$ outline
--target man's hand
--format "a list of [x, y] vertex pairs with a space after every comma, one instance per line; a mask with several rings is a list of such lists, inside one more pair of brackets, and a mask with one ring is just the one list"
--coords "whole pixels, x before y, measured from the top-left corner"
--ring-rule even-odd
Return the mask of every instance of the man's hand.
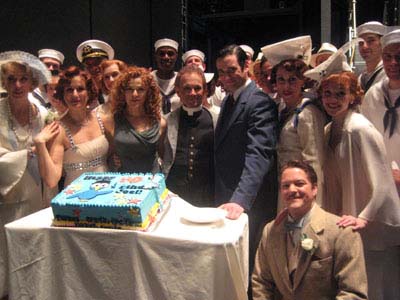
[[226, 203], [218, 207], [227, 211], [227, 213], [226, 217], [229, 219], [235, 220], [238, 219], [243, 212], [244, 210], [239, 204], [235, 203], [231, 202], [233, 203]]

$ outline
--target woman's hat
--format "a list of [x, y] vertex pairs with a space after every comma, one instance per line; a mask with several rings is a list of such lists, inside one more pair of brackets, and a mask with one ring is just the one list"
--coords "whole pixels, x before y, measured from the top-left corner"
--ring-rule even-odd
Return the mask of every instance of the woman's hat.
[[287, 59], [300, 59], [304, 61], [308, 66], [311, 59], [311, 46], [312, 44], [311, 37], [308, 35], [290, 39], [273, 44], [262, 47], [261, 50], [273, 67], [280, 62]]
[[[31, 69], [33, 74], [33, 78], [37, 80], [39, 85], [44, 85], [51, 81], [51, 73], [43, 62], [37, 57], [29, 53], [21, 51], [15, 50], [17, 51], [9, 51], [0, 53], [0, 68], [4, 64], [10, 62], [15, 62], [23, 64], [27, 64]], [[1, 77], [1, 71], [0, 74]]]
[[344, 71], [353, 71], [348, 63], [345, 54], [350, 48], [354, 44], [358, 43], [358, 38], [352, 41], [345, 44], [333, 54], [325, 61], [319, 65], [314, 68], [315, 69], [307, 70], [304, 74], [304, 76], [316, 81], [320, 84], [322, 80], [330, 75], [340, 73]]

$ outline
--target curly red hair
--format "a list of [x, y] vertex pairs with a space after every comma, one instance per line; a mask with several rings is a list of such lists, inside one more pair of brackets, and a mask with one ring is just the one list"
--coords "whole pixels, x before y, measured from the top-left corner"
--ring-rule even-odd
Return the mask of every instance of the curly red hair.
[[322, 80], [321, 84], [319, 88], [318, 92], [321, 98], [323, 89], [330, 83], [334, 83], [345, 88], [349, 88], [350, 94], [354, 96], [354, 102], [349, 105], [350, 108], [353, 108], [358, 105], [362, 103], [364, 93], [359, 83], [358, 84], [358, 79], [356, 75], [351, 72], [346, 71], [337, 74], [333, 74], [326, 78]]
[[148, 69], [140, 67], [130, 66], [124, 73], [120, 75], [115, 83], [111, 92], [111, 105], [113, 114], [122, 113], [126, 108], [125, 91], [131, 79], [141, 78], [143, 86], [146, 90], [146, 100], [144, 104], [144, 108], [146, 115], [152, 118], [157, 121], [161, 121], [161, 98], [160, 94], [159, 89], [152, 75]]
[[87, 105], [89, 105], [98, 98], [98, 92], [92, 79], [89, 74], [85, 71], [81, 70], [78, 66], [70, 66], [60, 74], [60, 78], [56, 87], [56, 92], [54, 96], [57, 99], [61, 100], [65, 104], [64, 96], [64, 92], [65, 88], [69, 86], [71, 82], [74, 77], [81, 77], [85, 83], [86, 89], [88, 93], [88, 100]]

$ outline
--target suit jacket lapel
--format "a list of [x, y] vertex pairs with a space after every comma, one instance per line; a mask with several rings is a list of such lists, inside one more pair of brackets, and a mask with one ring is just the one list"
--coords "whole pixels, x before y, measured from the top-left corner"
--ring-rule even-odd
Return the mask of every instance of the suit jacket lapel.
[[309, 224], [306, 227], [303, 232], [308, 238], [314, 240], [314, 249], [307, 251], [302, 248], [297, 269], [294, 276], [293, 289], [294, 291], [298, 287], [304, 275], [310, 264], [313, 255], [315, 251], [318, 247], [320, 242], [320, 238], [318, 234], [322, 233], [324, 229], [324, 220], [321, 215], [321, 209], [318, 205], [314, 204], [314, 208], [311, 212]]
[[179, 126], [179, 120], [181, 108], [179, 108], [174, 111], [170, 113], [170, 115], [168, 119], [168, 130], [167, 132], [168, 136], [168, 140], [169, 140], [172, 152], [172, 161], [174, 161], [176, 152], [178, 134]]
[[[228, 125], [223, 128], [221, 128], [222, 124], [221, 125], [222, 118], [220, 117], [218, 121], [218, 127], [217, 125], [218, 130], [216, 133], [216, 140], [217, 138], [216, 147], [217, 147], [224, 138], [230, 128], [234, 122], [242, 112], [244, 106], [247, 102], [249, 97], [253, 91], [255, 87], [255, 84], [252, 80], [247, 87], [243, 90], [238, 99], [237, 99], [230, 119]], [[224, 100], [221, 109], [220, 116], [225, 114], [225, 107], [227, 96]]]
[[290, 281], [288, 269], [288, 262], [286, 252], [286, 231], [284, 226], [284, 222], [282, 222], [278, 225], [274, 225], [275, 228], [270, 232], [274, 235], [271, 238], [271, 247], [273, 251], [275, 259], [275, 266], [279, 271], [280, 276], [282, 281], [286, 287], [290, 294], [292, 290], [292, 285]]

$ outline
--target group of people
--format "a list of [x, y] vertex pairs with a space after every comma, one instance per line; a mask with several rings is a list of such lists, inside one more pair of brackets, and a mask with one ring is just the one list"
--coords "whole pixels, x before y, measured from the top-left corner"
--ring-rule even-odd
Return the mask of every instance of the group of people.
[[253, 62], [254, 50], [246, 45], [228, 45], [218, 52], [216, 63], [217, 74], [206, 72], [205, 53], [193, 48], [182, 55], [183, 68], [175, 72], [180, 44], [168, 38], [157, 40], [154, 45], [155, 69], [129, 65], [114, 58], [114, 49], [104, 41], [90, 40], [78, 45], [76, 54], [83, 67], [72, 66], [62, 69], [64, 54], [52, 49], [41, 49], [37, 57], [21, 51], [0, 53], [1, 83], [7, 93], [0, 101], [0, 248], [0, 297], [7, 292], [7, 253], [4, 224], [46, 207], [58, 191], [84, 172], [164, 172], [168, 189], [195, 206], [217, 206], [225, 210], [227, 218], [236, 219], [245, 211], [249, 217], [249, 256], [252, 287], [248, 297], [255, 299], [400, 299], [400, 157], [396, 146], [400, 146], [400, 126], [398, 122], [400, 87], [400, 31], [387, 32], [387, 28], [378, 22], [368, 22], [358, 27], [360, 53], [366, 63], [366, 70], [357, 78], [348, 64], [345, 54], [349, 46], [337, 47], [324, 42], [316, 54], [311, 55], [312, 42], [308, 35], [265, 46]]

